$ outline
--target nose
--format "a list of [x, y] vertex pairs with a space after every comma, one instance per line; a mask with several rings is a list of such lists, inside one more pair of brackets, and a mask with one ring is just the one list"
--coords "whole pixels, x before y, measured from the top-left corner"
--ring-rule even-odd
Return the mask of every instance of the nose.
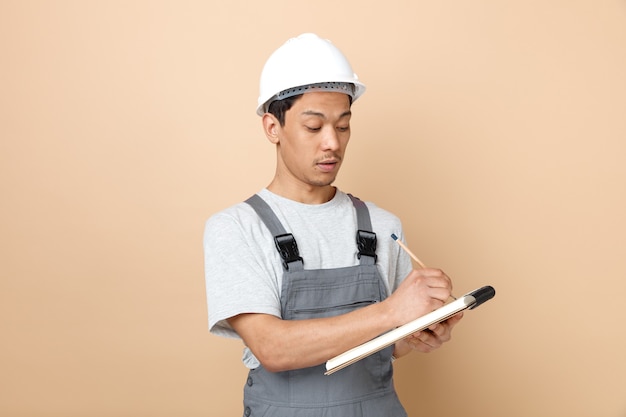
[[324, 133], [322, 136], [322, 146], [323, 150], [329, 150], [333, 151], [338, 150], [340, 146], [340, 142], [338, 134], [336, 130], [332, 127], [324, 128]]

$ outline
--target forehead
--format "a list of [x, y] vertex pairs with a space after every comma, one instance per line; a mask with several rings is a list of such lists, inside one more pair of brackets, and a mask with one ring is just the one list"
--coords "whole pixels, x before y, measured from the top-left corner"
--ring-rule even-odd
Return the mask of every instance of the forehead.
[[350, 99], [348, 95], [336, 92], [311, 92], [303, 94], [301, 98], [295, 102], [289, 112], [295, 115], [304, 116], [317, 115], [317, 116], [330, 118], [337, 117], [343, 117], [350, 114]]

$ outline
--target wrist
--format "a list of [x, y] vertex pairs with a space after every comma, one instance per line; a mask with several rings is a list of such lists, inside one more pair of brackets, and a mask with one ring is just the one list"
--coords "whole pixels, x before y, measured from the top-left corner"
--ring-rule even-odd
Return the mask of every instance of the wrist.
[[394, 308], [394, 304], [390, 301], [390, 297], [377, 304], [381, 308], [381, 313], [380, 317], [382, 317], [385, 323], [387, 330], [396, 328], [403, 324], [398, 318], [396, 313], [396, 309]]

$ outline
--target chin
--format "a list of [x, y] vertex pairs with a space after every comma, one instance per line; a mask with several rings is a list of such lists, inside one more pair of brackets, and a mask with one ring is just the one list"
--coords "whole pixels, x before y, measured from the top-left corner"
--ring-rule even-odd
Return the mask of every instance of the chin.
[[313, 181], [314, 184], [324, 187], [324, 186], [328, 186], [332, 185], [335, 181], [336, 180], [336, 176], [331, 177], [333, 178], [328, 177], [321, 179], [320, 179], [317, 181]]
[[334, 183], [334, 179], [331, 181], [311, 181], [310, 180], [309, 185], [317, 187], [325, 187], [330, 186]]

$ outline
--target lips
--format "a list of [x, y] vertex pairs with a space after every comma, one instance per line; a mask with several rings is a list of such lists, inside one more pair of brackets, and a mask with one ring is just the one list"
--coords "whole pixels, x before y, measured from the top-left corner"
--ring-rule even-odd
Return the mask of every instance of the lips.
[[317, 163], [318, 168], [322, 171], [325, 172], [330, 172], [334, 170], [337, 166], [339, 161], [335, 160], [325, 160], [327, 161], [322, 161]]

